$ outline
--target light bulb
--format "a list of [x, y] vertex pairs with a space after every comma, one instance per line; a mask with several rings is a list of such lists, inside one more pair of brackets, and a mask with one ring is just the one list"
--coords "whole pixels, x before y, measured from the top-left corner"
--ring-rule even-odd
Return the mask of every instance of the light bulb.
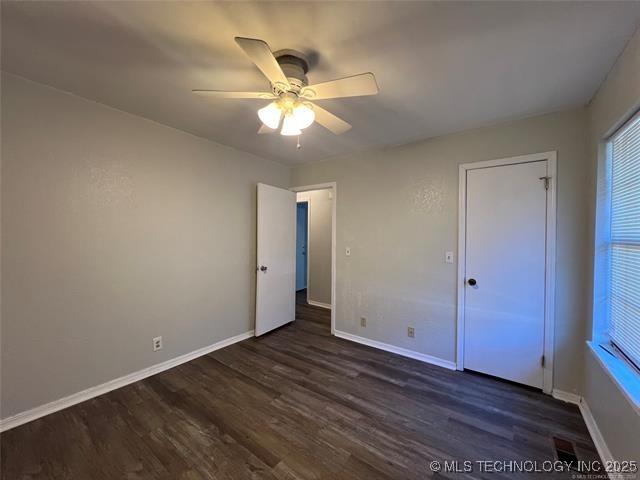
[[280, 134], [282, 135], [289, 136], [299, 135], [302, 133], [298, 126], [294, 117], [291, 113], [285, 116]]
[[280, 123], [282, 112], [280, 108], [275, 101], [265, 107], [258, 110], [258, 115], [263, 124], [272, 129], [277, 129]]
[[293, 112], [293, 116], [297, 126], [300, 129], [304, 129], [310, 126], [314, 122], [315, 118], [315, 113], [309, 104], [300, 103], [294, 108]]

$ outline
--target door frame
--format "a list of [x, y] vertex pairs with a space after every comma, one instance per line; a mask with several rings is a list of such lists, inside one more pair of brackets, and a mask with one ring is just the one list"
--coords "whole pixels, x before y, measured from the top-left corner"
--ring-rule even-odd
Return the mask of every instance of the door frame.
[[[316, 190], [331, 190], [333, 195], [332, 204], [332, 216], [331, 265], [331, 334], [335, 336], [336, 310], [336, 236], [337, 219], [336, 215], [337, 209], [337, 182], [329, 182], [319, 184], [291, 187], [290, 190], [294, 192], [299, 193]], [[309, 258], [309, 250], [307, 247], [307, 297], [308, 295], [308, 278], [309, 270], [308, 266]], [[311, 206], [309, 203], [308, 210], [308, 219]], [[307, 227], [310, 227], [308, 222]]]
[[557, 151], [552, 151], [483, 161], [459, 164], [458, 240], [457, 296], [456, 351], [456, 370], [464, 370], [464, 321], [465, 287], [466, 243], [466, 206], [467, 172], [470, 170], [540, 161], [547, 160], [547, 174], [550, 178], [549, 187], [547, 191], [546, 237], [545, 260], [545, 307], [543, 352], [545, 363], [543, 369], [543, 392], [551, 394], [553, 387], [555, 304], [556, 231], [557, 201]]
[[[307, 297], [307, 303], [309, 300], [308, 292], [309, 274], [309, 250], [308, 246], [309, 240], [309, 220], [310, 202], [308, 198], [307, 199], [299, 200], [299, 202], [296, 198], [296, 205], [303, 203], [307, 203], [306, 234], [306, 253], [305, 258], [306, 256], [305, 281], [305, 288], [307, 291], [306, 299]], [[296, 259], [296, 265], [297, 263], [297, 257]]]

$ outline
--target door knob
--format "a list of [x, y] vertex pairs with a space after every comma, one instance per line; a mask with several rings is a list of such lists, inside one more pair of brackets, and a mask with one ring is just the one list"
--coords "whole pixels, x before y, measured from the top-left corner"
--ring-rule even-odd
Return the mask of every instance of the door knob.
[[263, 265], [261, 266], [260, 267], [260, 271], [265, 272], [267, 271], [268, 267]]
[[469, 278], [467, 282], [470, 286], [475, 286], [477, 285], [477, 281], [473, 278]]

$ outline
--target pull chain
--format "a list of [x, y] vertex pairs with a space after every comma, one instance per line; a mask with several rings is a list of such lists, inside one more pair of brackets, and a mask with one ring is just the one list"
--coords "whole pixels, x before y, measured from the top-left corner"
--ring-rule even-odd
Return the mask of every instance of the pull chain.
[[296, 147], [298, 150], [301, 149], [300, 139], [300, 135], [298, 135], [297, 139], [297, 143]]

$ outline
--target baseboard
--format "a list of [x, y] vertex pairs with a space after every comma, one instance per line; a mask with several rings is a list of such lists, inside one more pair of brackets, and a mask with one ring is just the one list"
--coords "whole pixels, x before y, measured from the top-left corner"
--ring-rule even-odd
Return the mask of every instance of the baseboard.
[[308, 299], [307, 302], [308, 304], [319, 307], [327, 309], [331, 309], [332, 308], [331, 304], [329, 304], [312, 300]]
[[230, 345], [254, 336], [254, 330], [217, 342], [213, 344], [152, 366], [112, 380], [51, 402], [0, 420], [0, 433], [16, 427], [90, 399], [164, 371]]
[[[604, 463], [609, 462], [613, 462], [614, 458], [610, 451], [590, 409], [587, 402], [584, 398], [577, 394], [555, 389], [551, 392], [553, 397], [566, 402], [574, 404], [578, 406], [597, 451], [601, 459]], [[623, 478], [613, 473], [609, 473], [609, 479]]]
[[553, 389], [551, 395], [557, 399], [565, 402], [574, 404], [579, 406], [581, 402], [582, 398], [581, 396], [577, 394], [556, 389]]
[[385, 343], [348, 333], [343, 331], [335, 330], [334, 335], [341, 338], [372, 347], [431, 364], [452, 370], [456, 370], [456, 365], [454, 362], [445, 360], [440, 358], [424, 354]]
[[[582, 398], [579, 405], [580, 411], [599, 455], [603, 462], [611, 462], [615, 460], [611, 453], [590, 409], [586, 400]], [[609, 473], [609, 479], [620, 478], [612, 473]]]

